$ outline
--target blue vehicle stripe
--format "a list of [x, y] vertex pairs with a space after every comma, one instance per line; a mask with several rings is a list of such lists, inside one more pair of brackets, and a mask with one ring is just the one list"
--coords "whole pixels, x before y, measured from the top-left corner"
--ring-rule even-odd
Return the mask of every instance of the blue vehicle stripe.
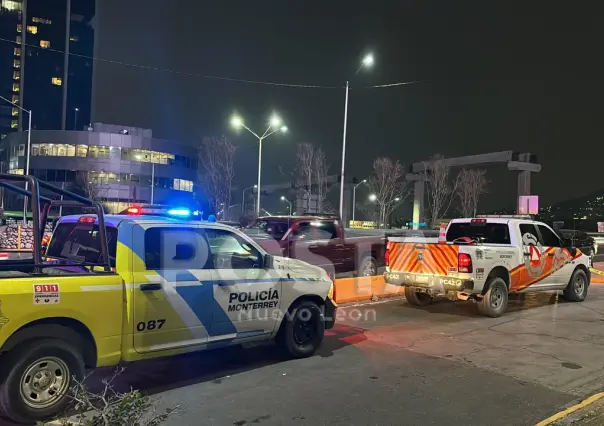
[[251, 337], [254, 336], [264, 334], [266, 333], [265, 330], [248, 330], [250, 331], [241, 332], [237, 333], [237, 338]]

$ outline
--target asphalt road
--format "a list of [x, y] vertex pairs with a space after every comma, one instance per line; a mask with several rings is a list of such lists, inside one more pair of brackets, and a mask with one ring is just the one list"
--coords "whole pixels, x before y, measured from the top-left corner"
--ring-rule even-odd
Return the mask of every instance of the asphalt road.
[[412, 308], [403, 300], [349, 307], [340, 311], [339, 324], [328, 335], [319, 355], [303, 360], [283, 360], [272, 345], [244, 349], [236, 348], [134, 364], [121, 376], [119, 387], [143, 389], [158, 396], [160, 407], [181, 406], [182, 412], [167, 422], [166, 426], [211, 425], [278, 425], [283, 424], [378, 425], [533, 425], [562, 407], [604, 387], [604, 285], [593, 284], [587, 301], [580, 304], [567, 303], [554, 294], [538, 294], [513, 298], [508, 315], [497, 319], [479, 317], [472, 302], [438, 302], [427, 308]]
[[[564, 407], [604, 387], [604, 284], [593, 284], [585, 303], [568, 303], [550, 292], [511, 299], [509, 312], [500, 319], [479, 317], [472, 302], [439, 301], [426, 308], [412, 308], [402, 299], [348, 307], [340, 310], [337, 326], [329, 332], [319, 355], [303, 360], [284, 360], [273, 345], [229, 349], [136, 363], [129, 366], [117, 381], [117, 390], [140, 389], [157, 396], [159, 408], [181, 406], [181, 412], [167, 422], [165, 426], [318, 424], [331, 425], [533, 425]], [[93, 383], [112, 372], [100, 370]]]

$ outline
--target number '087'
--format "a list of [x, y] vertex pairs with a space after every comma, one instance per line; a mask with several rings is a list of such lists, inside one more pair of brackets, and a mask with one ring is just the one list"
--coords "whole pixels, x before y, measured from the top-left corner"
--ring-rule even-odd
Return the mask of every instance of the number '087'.
[[148, 331], [161, 330], [166, 321], [165, 319], [158, 319], [156, 320], [151, 320], [144, 322], [139, 322], [136, 327], [136, 328], [138, 332]]

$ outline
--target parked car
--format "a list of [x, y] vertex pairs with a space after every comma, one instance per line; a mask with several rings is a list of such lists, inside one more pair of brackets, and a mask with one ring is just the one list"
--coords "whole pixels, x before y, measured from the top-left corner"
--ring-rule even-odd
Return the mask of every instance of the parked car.
[[571, 240], [561, 239], [548, 225], [521, 216], [473, 218], [455, 219], [448, 224], [444, 240], [416, 242], [410, 239], [397, 237], [390, 238], [386, 255], [387, 270], [384, 275], [386, 283], [404, 287], [406, 300], [410, 305], [423, 306], [430, 304], [435, 296], [446, 296], [453, 300], [475, 300], [481, 314], [491, 317], [499, 317], [507, 311], [508, 293], [518, 293], [544, 291], [561, 291], [568, 301], [581, 302], [587, 297], [591, 274], [589, 257], [572, 245]]
[[573, 246], [580, 249], [583, 253], [591, 257], [597, 254], [597, 250], [598, 248], [594, 238], [590, 237], [586, 232], [578, 230], [566, 229], [560, 229], [559, 232], [563, 238], [567, 239], [572, 241]]
[[250, 226], [244, 229], [245, 233], [254, 239], [271, 254], [298, 259], [323, 268], [332, 276], [347, 274], [354, 274], [362, 276], [372, 276], [378, 274], [378, 269], [384, 266], [384, 256], [386, 241], [386, 236], [378, 230], [376, 235], [347, 237], [338, 217], [327, 215], [308, 215], [306, 216], [272, 216], [259, 218]]

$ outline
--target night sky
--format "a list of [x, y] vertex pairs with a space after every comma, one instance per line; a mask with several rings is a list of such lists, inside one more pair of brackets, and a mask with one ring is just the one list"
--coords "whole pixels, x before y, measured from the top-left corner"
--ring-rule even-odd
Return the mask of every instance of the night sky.
[[[336, 88], [292, 88], [224, 81], [99, 62], [96, 77], [96, 121], [153, 128], [154, 136], [198, 143], [202, 137], [225, 134], [239, 147], [236, 184], [249, 186], [255, 182], [257, 148], [251, 135], [233, 132], [227, 123], [231, 112], [238, 111], [252, 128], [262, 132], [271, 111], [278, 111], [290, 129], [288, 136], [275, 135], [265, 143], [263, 182], [271, 183], [284, 181], [277, 166], [292, 167], [297, 142], [311, 142], [322, 146], [329, 156], [332, 174], [338, 174], [340, 163], [345, 80], [351, 79], [348, 132], [347, 174], [362, 179], [370, 172], [373, 157], [390, 156], [406, 164], [427, 159], [436, 152], [451, 156], [508, 150], [535, 153], [544, 168], [533, 180], [533, 192], [541, 195], [541, 205], [583, 195], [603, 188], [601, 166], [604, 155], [603, 10], [571, 5], [556, 7], [553, 2], [370, 1], [299, 1], [99, 0], [100, 25], [97, 57], [186, 73], [285, 83], [328, 86]], [[489, 169], [490, 190], [481, 207], [489, 209], [515, 205], [516, 176], [501, 166]], [[373, 51], [377, 62], [372, 70], [354, 75], [364, 53]], [[387, 88], [366, 88], [372, 85], [419, 80], [416, 84]]]

